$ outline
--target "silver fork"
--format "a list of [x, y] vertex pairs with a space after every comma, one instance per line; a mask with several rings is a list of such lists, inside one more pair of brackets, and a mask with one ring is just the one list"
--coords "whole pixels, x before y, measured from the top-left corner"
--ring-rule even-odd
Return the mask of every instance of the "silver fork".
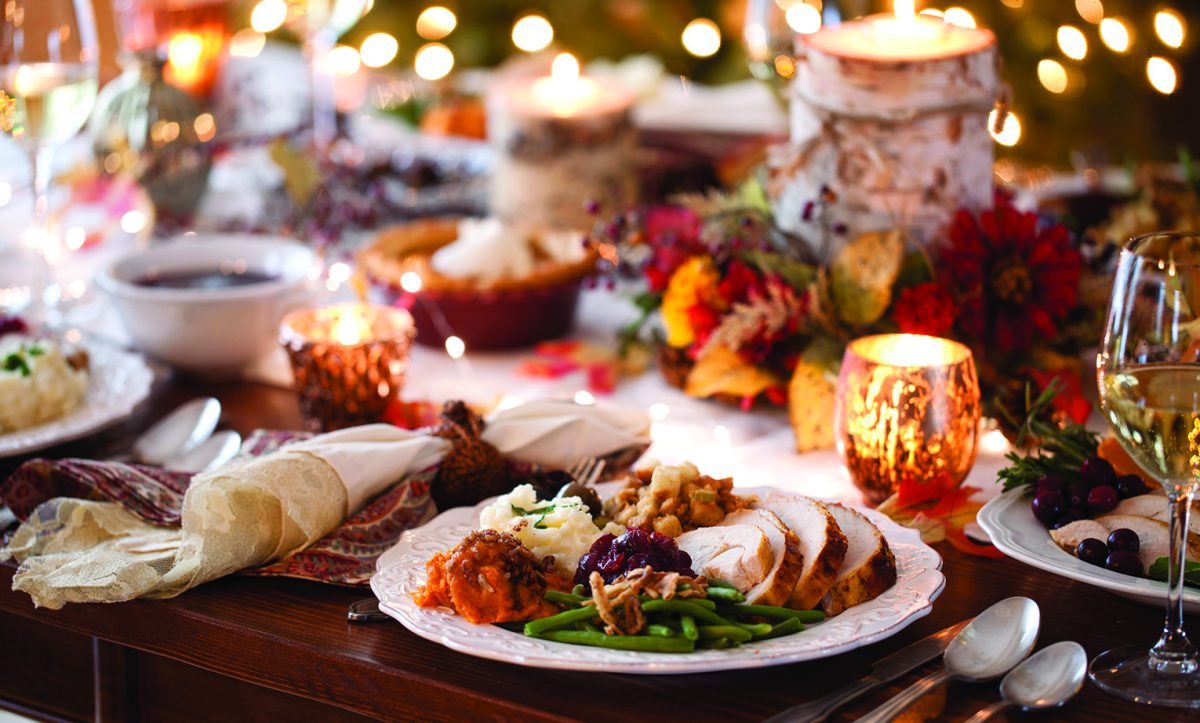
[[596, 457], [587, 457], [579, 460], [567, 470], [575, 481], [587, 486], [592, 486], [600, 479], [606, 466], [606, 461]]

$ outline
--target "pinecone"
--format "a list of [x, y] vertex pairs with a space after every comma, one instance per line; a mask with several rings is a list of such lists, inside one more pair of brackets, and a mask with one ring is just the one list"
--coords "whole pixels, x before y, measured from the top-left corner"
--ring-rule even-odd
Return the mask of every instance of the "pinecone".
[[452, 507], [473, 505], [487, 498], [508, 492], [511, 486], [506, 463], [499, 451], [480, 437], [485, 425], [484, 420], [461, 401], [446, 403], [441, 414], [442, 422], [434, 431], [435, 435], [450, 440], [454, 445], [442, 462], [431, 490], [434, 499], [440, 509], [444, 510]]

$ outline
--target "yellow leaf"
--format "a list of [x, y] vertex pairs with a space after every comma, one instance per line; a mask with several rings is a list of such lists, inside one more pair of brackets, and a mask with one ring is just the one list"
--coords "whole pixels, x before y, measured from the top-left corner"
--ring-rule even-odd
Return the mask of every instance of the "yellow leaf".
[[754, 397], [771, 387], [779, 384], [780, 380], [772, 374], [748, 363], [736, 353], [723, 346], [714, 346], [697, 360], [687, 377], [684, 391], [690, 396], [704, 398], [720, 394], [726, 394], [738, 397]]
[[797, 452], [832, 448], [835, 442], [833, 424], [837, 361], [840, 357], [833, 351], [834, 343], [813, 342], [798, 361], [789, 384], [788, 395], [789, 418], [795, 435]]
[[321, 183], [320, 173], [314, 160], [309, 156], [291, 147], [283, 139], [277, 139], [270, 144], [269, 151], [270, 157], [283, 170], [285, 188], [294, 205], [301, 206], [306, 204]]
[[892, 289], [902, 265], [904, 245], [899, 231], [865, 233], [844, 247], [833, 262], [831, 270], [831, 290], [838, 318], [853, 326], [867, 326], [879, 320], [886, 311], [891, 301]]

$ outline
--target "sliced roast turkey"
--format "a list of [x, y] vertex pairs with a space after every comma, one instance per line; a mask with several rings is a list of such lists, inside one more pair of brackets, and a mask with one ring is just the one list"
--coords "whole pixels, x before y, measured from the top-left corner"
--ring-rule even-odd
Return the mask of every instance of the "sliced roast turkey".
[[[1109, 514], [1090, 520], [1079, 520], [1050, 531], [1051, 537], [1058, 545], [1071, 554], [1082, 540], [1092, 538], [1104, 541], [1109, 533], [1116, 529], [1125, 528], [1132, 530], [1139, 538], [1139, 559], [1146, 570], [1156, 559], [1169, 556], [1169, 536], [1167, 523], [1159, 520], [1129, 515]], [[1200, 536], [1189, 532], [1187, 539], [1187, 556], [1189, 560], [1200, 559]]]
[[866, 517], [854, 510], [838, 504], [827, 504], [826, 509], [831, 513], [848, 542], [848, 548], [837, 577], [821, 602], [821, 608], [829, 615], [835, 615], [850, 607], [875, 598], [894, 585], [897, 579], [897, 570], [894, 556], [882, 534]]
[[821, 503], [809, 497], [795, 495], [791, 496], [773, 495], [762, 500], [757, 506], [772, 512], [798, 537], [804, 565], [800, 578], [786, 603], [788, 607], [800, 609], [811, 609], [817, 606], [833, 586], [847, 553], [848, 542], [832, 513]]
[[766, 579], [774, 565], [775, 556], [768, 538], [760, 528], [751, 524], [699, 528], [683, 534], [676, 541], [680, 548], [691, 556], [693, 569], [704, 574], [726, 581], [743, 591], [748, 590]]
[[[678, 546], [692, 557], [693, 569], [702, 574], [728, 582], [744, 593], [750, 604], [783, 605], [794, 589], [803, 571], [803, 559], [798, 538], [773, 512], [760, 509], [746, 509], [731, 513], [717, 526], [702, 528], [685, 533], [676, 539]], [[764, 571], [764, 556], [759, 539], [765, 539], [769, 546], [770, 560]]]

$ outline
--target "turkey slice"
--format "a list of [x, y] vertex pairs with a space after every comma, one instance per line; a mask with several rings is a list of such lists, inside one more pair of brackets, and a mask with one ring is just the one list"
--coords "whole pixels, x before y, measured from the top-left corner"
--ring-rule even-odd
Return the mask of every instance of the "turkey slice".
[[[718, 525], [685, 533], [676, 539], [677, 545], [693, 557], [693, 569], [705, 575], [729, 582], [745, 594], [748, 603], [779, 606], [786, 602], [804, 570], [799, 538], [770, 511], [758, 509], [745, 509], [731, 513]], [[756, 564], [746, 559], [748, 555], [714, 554], [710, 552], [725, 547], [747, 550], [743, 540], [757, 538], [747, 532], [745, 526], [759, 530], [769, 544], [772, 555], [770, 566], [765, 575], [756, 581], [755, 576], [744, 574]]]
[[733, 585], [741, 591], [747, 591], [766, 579], [774, 565], [775, 557], [766, 534], [755, 525], [743, 524], [701, 528], [685, 533], [676, 539], [679, 548], [691, 556], [693, 569], [702, 574], [720, 579]]
[[838, 504], [827, 504], [826, 509], [831, 513], [848, 542], [848, 549], [836, 579], [821, 603], [821, 608], [829, 615], [835, 615], [848, 608], [875, 598], [894, 585], [897, 579], [895, 558], [886, 540], [880, 532], [866, 517], [854, 510]]
[[816, 607], [832, 587], [847, 553], [848, 543], [835, 518], [823, 504], [809, 497], [774, 495], [763, 500], [757, 506], [775, 513], [783, 523], [798, 536], [804, 565], [801, 575], [786, 604], [790, 607], [800, 609], [811, 609]]

